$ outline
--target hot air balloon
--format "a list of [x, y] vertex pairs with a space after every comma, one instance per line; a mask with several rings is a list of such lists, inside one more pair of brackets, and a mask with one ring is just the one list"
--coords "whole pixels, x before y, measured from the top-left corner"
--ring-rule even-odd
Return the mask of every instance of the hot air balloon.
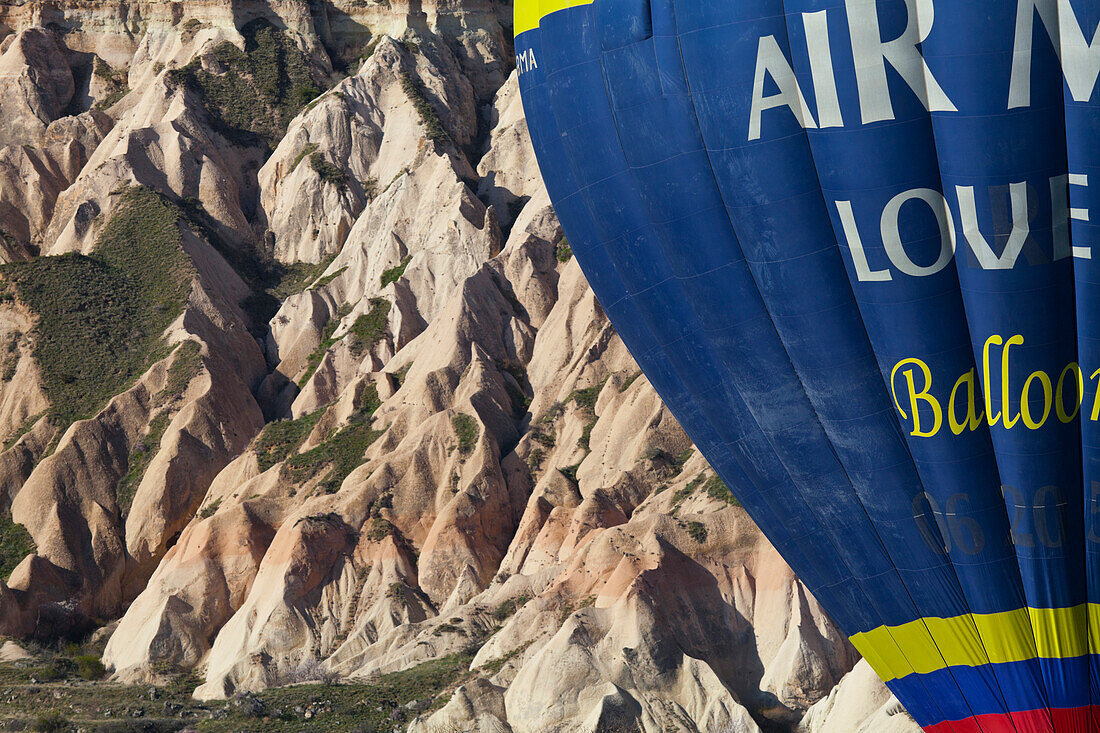
[[1100, 730], [1100, 281], [1100, 0], [516, 0], [516, 59], [524, 108], [543, 178], [572, 248], [602, 305], [651, 382], [748, 512], [920, 725], [933, 733]]

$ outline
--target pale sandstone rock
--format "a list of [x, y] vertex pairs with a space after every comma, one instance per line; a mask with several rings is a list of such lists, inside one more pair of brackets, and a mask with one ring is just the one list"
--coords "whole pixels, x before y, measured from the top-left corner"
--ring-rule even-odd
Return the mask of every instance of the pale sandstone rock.
[[[209, 246], [186, 229], [182, 241], [198, 273], [184, 313], [166, 335], [170, 343], [196, 340], [202, 353], [199, 373], [179, 397], [165, 404], [160, 400], [172, 356], [158, 363], [131, 388], [111, 400], [96, 417], [73, 424], [60, 439], [55, 451], [35, 465], [24, 482], [10, 484], [13, 518], [28, 528], [39, 553], [15, 570], [8, 585], [17, 596], [21, 611], [4, 620], [5, 628], [14, 633], [27, 633], [27, 623], [36, 623], [35, 607], [44, 602], [67, 601], [76, 613], [91, 616], [114, 616], [140, 591], [162, 555], [194, 513], [213, 476], [233, 456], [240, 452], [259, 428], [263, 418], [247, 388], [262, 373], [263, 363], [258, 347], [244, 329], [236, 303], [247, 292], [240, 280]], [[170, 419], [154, 460], [147, 468], [124, 523], [120, 519], [114, 486], [127, 469], [130, 452], [142, 441], [155, 414], [165, 414]], [[21, 441], [9, 451], [14, 455], [25, 455], [28, 444]]]
[[865, 661], [861, 660], [840, 682], [829, 694], [811, 707], [797, 728], [798, 733], [919, 733], [921, 729], [886, 688]]
[[150, 680], [155, 675], [149, 663], [154, 660], [185, 668], [193, 667], [205, 658], [217, 630], [242, 603], [273, 535], [273, 530], [243, 504], [189, 527], [165, 557], [143, 591], [132, 604], [108, 643], [103, 658], [105, 664], [116, 670], [119, 679], [138, 682]]
[[59, 195], [76, 178], [88, 157], [111, 127], [112, 121], [105, 113], [94, 110], [77, 116], [59, 118], [46, 127], [39, 146], [15, 145], [0, 148], [0, 235], [0, 258], [7, 262], [29, 259], [33, 251], [42, 247], [46, 230], [52, 217], [54, 205]]
[[445, 706], [425, 720], [414, 720], [408, 728], [409, 733], [512, 733], [513, 729], [505, 722], [504, 689], [494, 685], [486, 680], [479, 678], [470, 683], [459, 687]]
[[112, 194], [122, 182], [142, 184], [177, 198], [192, 198], [198, 200], [222, 236], [237, 244], [251, 240], [251, 231], [240, 205], [241, 175], [249, 154], [227, 144], [207, 126], [202, 105], [189, 90], [182, 88], [172, 91], [162, 76], [136, 97], [134, 103], [99, 145], [73, 184], [59, 196], [46, 236], [45, 254], [59, 254], [70, 251], [89, 252], [105, 219], [101, 214], [110, 210]]
[[14, 663], [22, 661], [33, 660], [33, 657], [21, 646], [11, 640], [6, 640], [0, 647], [0, 662], [7, 663]]
[[49, 124], [59, 117], [73, 96], [74, 86], [72, 74], [64, 55], [64, 51], [52, 33], [40, 28], [28, 28], [17, 35], [0, 57], [0, 119], [4, 120], [0, 128], [0, 146], [34, 144], [41, 141]]
[[543, 186], [530, 140], [520, 98], [517, 72], [513, 72], [496, 93], [490, 112], [494, 124], [483, 156], [478, 166], [479, 194], [497, 209], [503, 226], [510, 226], [527, 201], [545, 191]]
[[14, 2], [0, 5], [0, 23], [17, 31], [34, 26], [53, 26], [64, 30], [66, 46], [76, 51], [98, 55], [113, 67], [127, 67], [146, 36], [182, 35], [186, 20], [194, 19], [208, 26], [230, 33], [249, 22], [262, 18], [299, 36], [304, 47], [319, 57], [323, 57], [307, 6], [295, 0], [248, 0], [229, 4], [215, 0], [188, 0], [184, 2], [165, 2], [158, 0], [121, 1], [107, 4], [72, 0], [65, 2]]
[[[403, 171], [415, 169], [424, 157], [436, 155], [436, 146], [426, 139], [420, 116], [403, 84], [403, 74], [415, 82], [429, 100], [435, 96], [434, 108], [450, 138], [460, 145], [468, 144], [477, 127], [474, 95], [447, 47], [441, 43], [423, 44], [415, 55], [389, 37], [384, 37], [357, 75], [338, 84], [292, 124], [285, 137], [260, 173], [261, 203], [274, 236], [275, 257], [286, 262], [319, 262], [338, 251], [363, 208], [373, 198], [386, 190]], [[346, 172], [343, 186], [324, 181], [312, 167], [310, 158], [315, 154]]]

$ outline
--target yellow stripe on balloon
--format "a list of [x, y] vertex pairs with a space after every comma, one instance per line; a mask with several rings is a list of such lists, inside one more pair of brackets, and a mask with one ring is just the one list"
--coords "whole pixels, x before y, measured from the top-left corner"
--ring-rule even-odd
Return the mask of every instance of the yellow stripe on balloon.
[[573, 7], [591, 4], [594, 0], [516, 0], [514, 7], [514, 35], [518, 36], [524, 32], [538, 28], [541, 19], [555, 12]]
[[975, 666], [1023, 661], [1037, 658], [1064, 659], [1100, 652], [1100, 604], [1083, 604], [1075, 607], [1060, 609], [1021, 609], [995, 614], [967, 614], [950, 618], [924, 618], [899, 626], [884, 626], [850, 637], [854, 646], [885, 681], [901, 678], [913, 673], [926, 674], [954, 666]]

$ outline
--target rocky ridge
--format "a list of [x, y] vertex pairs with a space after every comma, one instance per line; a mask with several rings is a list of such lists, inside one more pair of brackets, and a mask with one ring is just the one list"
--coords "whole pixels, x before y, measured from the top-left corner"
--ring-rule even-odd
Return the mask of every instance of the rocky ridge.
[[[0, 117], [0, 222], [8, 288], [0, 306], [0, 434], [7, 440], [0, 465], [14, 529], [25, 526], [31, 549], [0, 588], [1, 632], [16, 636], [75, 634], [107, 621], [105, 663], [119, 681], [151, 682], [176, 669], [202, 673], [197, 698], [216, 699], [327, 676], [359, 681], [457, 653], [471, 653], [473, 676], [436, 709], [408, 722], [408, 730], [917, 731], [716, 478], [631, 359], [585, 283], [540, 182], [509, 61], [508, 11], [489, 4], [291, 3], [16, 3], [0, 7]], [[146, 223], [137, 204], [165, 218], [157, 240], [179, 298], [158, 291], [125, 306], [149, 319], [126, 343], [150, 344], [129, 371], [100, 379], [120, 387], [80, 412], [64, 403], [63, 366], [49, 360], [50, 324], [71, 322], [36, 303], [26, 282], [49, 282], [53, 266], [108, 267], [129, 229]]]

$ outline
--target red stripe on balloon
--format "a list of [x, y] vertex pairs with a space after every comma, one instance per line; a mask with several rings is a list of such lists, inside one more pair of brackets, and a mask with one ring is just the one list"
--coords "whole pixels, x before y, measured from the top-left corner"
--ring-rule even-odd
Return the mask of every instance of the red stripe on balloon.
[[1058, 709], [1044, 709], [1006, 714], [995, 714], [983, 715], [957, 721], [947, 721], [923, 728], [928, 733], [1093, 733], [1100, 730], [1100, 706], [1087, 706], [1078, 708]]

